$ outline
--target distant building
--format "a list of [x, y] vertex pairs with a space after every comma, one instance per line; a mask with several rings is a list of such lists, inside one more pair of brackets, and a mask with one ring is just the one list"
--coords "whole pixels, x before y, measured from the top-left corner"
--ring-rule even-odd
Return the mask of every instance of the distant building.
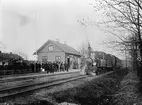
[[75, 63], [79, 64], [80, 62], [80, 60], [81, 54], [73, 48], [67, 45], [68, 44], [63, 44], [58, 41], [49, 40], [39, 48], [34, 54], [35, 56], [36, 54], [37, 53], [38, 58], [38, 62], [42, 63], [47, 62], [52, 62], [59, 61], [65, 63], [70, 63], [68, 64], [73, 65]]

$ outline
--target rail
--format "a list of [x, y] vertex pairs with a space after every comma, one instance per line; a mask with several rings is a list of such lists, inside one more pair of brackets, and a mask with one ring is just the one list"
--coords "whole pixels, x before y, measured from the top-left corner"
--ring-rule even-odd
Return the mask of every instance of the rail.
[[12, 78], [0, 79], [0, 83], [4, 82], [8, 82], [17, 81], [18, 79], [18, 81], [22, 80], [31, 79], [40, 78], [48, 76], [61, 75], [68, 74], [79, 73], [79, 71], [75, 71], [71, 72], [61, 72], [50, 74], [44, 73], [46, 74], [41, 74], [37, 75], [37, 74], [32, 75], [18, 76], [13, 78], [11, 77]]
[[[34, 83], [30, 83], [23, 85], [15, 87], [5, 89], [1, 89], [0, 92], [0, 99], [1, 99], [15, 95], [22, 94], [20, 93], [25, 93], [31, 91], [38, 90], [36, 89], [48, 88], [50, 87], [59, 85], [65, 83], [72, 81], [73, 81], [85, 78], [91, 76], [89, 75], [77, 75], [75, 76], [66, 77], [59, 79], [52, 80], [50, 81], [42, 82]], [[104, 76], [112, 73], [116, 71], [112, 71], [98, 76], [95, 78], [100, 78]]]
[[15, 95], [22, 93], [25, 93], [26, 92], [35, 90], [40, 89], [47, 87], [47, 88], [58, 85], [64, 83], [72, 81], [79, 79], [81, 79], [87, 77], [87, 75], [79, 75], [81, 76], [77, 76], [65, 78], [60, 79], [46, 82], [41, 82], [34, 84], [33, 83], [26, 85], [19, 86], [11, 88], [0, 90], [0, 97], [1, 99], [7, 97]]

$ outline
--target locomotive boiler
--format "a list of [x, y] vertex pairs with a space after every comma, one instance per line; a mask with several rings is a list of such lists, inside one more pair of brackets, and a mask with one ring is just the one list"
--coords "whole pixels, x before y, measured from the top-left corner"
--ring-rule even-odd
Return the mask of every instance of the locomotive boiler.
[[81, 70], [82, 75], [83, 74], [90, 75], [96, 75], [96, 72], [97, 68], [93, 61], [94, 60], [90, 57], [88, 57], [85, 59], [85, 63], [82, 69]]

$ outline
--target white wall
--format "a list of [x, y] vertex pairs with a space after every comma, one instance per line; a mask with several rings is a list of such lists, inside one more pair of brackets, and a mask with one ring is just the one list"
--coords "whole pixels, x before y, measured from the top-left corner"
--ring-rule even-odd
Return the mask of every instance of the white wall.
[[42, 56], [47, 56], [48, 61], [50, 62], [54, 62], [55, 60], [56, 55], [57, 56], [61, 56], [61, 62], [65, 62], [65, 53], [63, 52], [49, 52], [47, 53], [39, 53], [38, 56], [38, 60], [41, 64], [42, 60]]
[[[48, 60], [46, 61], [53, 62], [55, 61], [55, 57], [58, 56], [62, 57], [61, 58], [61, 62], [65, 62], [65, 53], [59, 48], [55, 45], [51, 43], [50, 43], [42, 49], [38, 54], [38, 60], [41, 64], [42, 62], [42, 58], [43, 56], [47, 56], [47, 57]], [[52, 45], [54, 50], [53, 51], [49, 51], [48, 48], [48, 47]]]

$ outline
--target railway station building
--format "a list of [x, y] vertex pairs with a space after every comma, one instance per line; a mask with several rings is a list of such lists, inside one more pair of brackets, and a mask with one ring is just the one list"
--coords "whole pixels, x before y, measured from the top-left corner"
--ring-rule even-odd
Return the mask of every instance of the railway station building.
[[70, 64], [70, 68], [73, 69], [76, 64], [78, 69], [78, 66], [79, 68], [81, 55], [78, 51], [71, 47], [66, 44], [60, 43], [59, 41], [49, 40], [43, 44], [34, 54], [35, 56], [37, 53], [37, 58], [38, 62], [43, 63], [50, 62], [54, 62], [58, 61], [64, 63], [68, 63]]

